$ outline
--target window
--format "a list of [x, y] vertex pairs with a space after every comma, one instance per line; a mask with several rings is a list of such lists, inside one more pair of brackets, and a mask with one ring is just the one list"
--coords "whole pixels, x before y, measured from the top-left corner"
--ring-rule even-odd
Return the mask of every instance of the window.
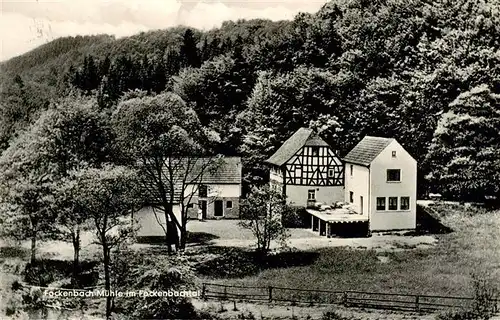
[[312, 156], [318, 156], [319, 152], [319, 147], [315, 146], [314, 146], [312, 147], [311, 148]]
[[309, 190], [308, 191], [308, 200], [316, 200], [315, 194], [315, 190], [313, 189]]
[[334, 171], [335, 173], [334, 169], [328, 169], [328, 177], [334, 177]]
[[354, 192], [350, 191], [349, 194], [349, 202], [352, 203], [354, 202]]
[[189, 203], [187, 206], [187, 208], [193, 208], [194, 206], [194, 204], [193, 203]]
[[389, 197], [389, 204], [388, 209], [391, 210], [397, 210], [398, 208], [398, 198], [396, 197]]
[[376, 210], [386, 210], [386, 198], [384, 197], [377, 197], [376, 200]]
[[401, 208], [399, 209], [404, 210], [409, 210], [410, 208], [410, 197], [401, 197]]
[[233, 205], [232, 201], [227, 201], [226, 204], [226, 208], [232, 208], [233, 206]]
[[207, 197], [208, 191], [208, 189], [206, 185], [200, 185], [199, 188], [198, 192], [198, 196], [201, 198], [203, 198]]
[[350, 168], [350, 176], [353, 176], [353, 166], [351, 163]]
[[400, 182], [401, 180], [401, 170], [399, 169], [387, 169], [387, 182]]
[[392, 157], [395, 158], [396, 156], [396, 151], [392, 151]]

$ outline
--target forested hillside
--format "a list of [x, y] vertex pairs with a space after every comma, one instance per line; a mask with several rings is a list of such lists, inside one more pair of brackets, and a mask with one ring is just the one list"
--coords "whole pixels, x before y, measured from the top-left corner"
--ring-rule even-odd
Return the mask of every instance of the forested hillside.
[[259, 180], [265, 170], [261, 162], [274, 152], [300, 126], [313, 126], [343, 155], [365, 135], [395, 137], [419, 162], [419, 192], [438, 191], [450, 197], [473, 200], [484, 195], [499, 196], [499, 187], [493, 182], [500, 180], [500, 56], [500, 1], [462, 0], [409, 0], [336, 0], [328, 3], [316, 14], [298, 14], [293, 21], [274, 22], [263, 20], [227, 22], [220, 28], [204, 32], [181, 27], [144, 33], [121, 39], [105, 36], [62, 38], [1, 64], [2, 73], [0, 141], [4, 150], [16, 134], [38, 118], [43, 111], [56, 106], [59, 99], [80, 94], [97, 100], [97, 108], [109, 115], [119, 102], [137, 96], [153, 95], [171, 90], [196, 111], [203, 125], [217, 132], [222, 137], [215, 151], [228, 155], [241, 154], [245, 160], [249, 180]]

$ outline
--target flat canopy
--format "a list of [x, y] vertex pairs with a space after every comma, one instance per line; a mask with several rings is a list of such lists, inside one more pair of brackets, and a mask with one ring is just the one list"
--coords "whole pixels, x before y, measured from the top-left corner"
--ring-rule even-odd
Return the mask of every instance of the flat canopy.
[[307, 212], [323, 221], [328, 222], [353, 223], [351, 222], [366, 222], [369, 220], [367, 216], [356, 213], [354, 213], [350, 210], [343, 208], [337, 209], [329, 209], [324, 211], [320, 211], [312, 209], [306, 209]]

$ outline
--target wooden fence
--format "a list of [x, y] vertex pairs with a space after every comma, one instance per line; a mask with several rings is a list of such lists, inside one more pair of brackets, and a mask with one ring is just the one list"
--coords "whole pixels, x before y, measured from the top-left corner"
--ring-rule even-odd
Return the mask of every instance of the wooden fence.
[[[208, 283], [203, 283], [202, 288], [202, 298], [235, 301], [260, 302], [282, 302], [296, 304], [321, 305], [332, 305], [336, 304], [351, 307], [359, 307], [385, 309], [424, 312], [430, 312], [449, 309], [464, 309], [472, 306], [474, 299], [469, 297], [462, 297], [406, 294], [353, 291], [338, 291], [288, 288], [268, 286], [270, 287], [263, 287], [233, 286], [220, 284]], [[498, 312], [498, 301], [495, 302], [494, 312]]]

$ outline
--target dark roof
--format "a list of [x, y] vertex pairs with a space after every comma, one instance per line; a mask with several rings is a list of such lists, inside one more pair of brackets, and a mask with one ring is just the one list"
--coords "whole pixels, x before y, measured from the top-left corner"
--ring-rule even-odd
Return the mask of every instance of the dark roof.
[[266, 162], [279, 166], [281, 166], [287, 162], [292, 156], [304, 146], [328, 146], [328, 144], [310, 129], [306, 128], [300, 128], [288, 139], [282, 145]]
[[370, 136], [366, 136], [342, 159], [346, 162], [368, 166], [394, 139], [392, 138], [387, 138]]
[[[194, 163], [193, 169], [190, 173], [189, 178], [198, 180], [202, 184], [240, 184], [242, 179], [242, 163], [240, 157], [223, 157], [218, 160], [214, 158], [202, 158]], [[202, 177], [199, 177], [200, 173]]]

